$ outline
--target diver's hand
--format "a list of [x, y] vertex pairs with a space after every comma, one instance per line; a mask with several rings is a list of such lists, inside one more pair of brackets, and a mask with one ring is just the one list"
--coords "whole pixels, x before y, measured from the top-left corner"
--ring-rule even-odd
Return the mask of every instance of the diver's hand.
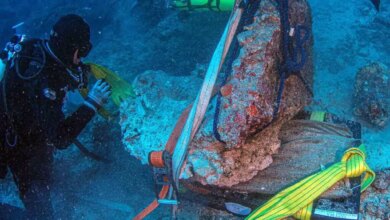
[[85, 101], [85, 104], [90, 107], [92, 107], [95, 111], [101, 108], [108, 100], [111, 94], [111, 89], [110, 85], [102, 80], [98, 80], [92, 88], [89, 93]]

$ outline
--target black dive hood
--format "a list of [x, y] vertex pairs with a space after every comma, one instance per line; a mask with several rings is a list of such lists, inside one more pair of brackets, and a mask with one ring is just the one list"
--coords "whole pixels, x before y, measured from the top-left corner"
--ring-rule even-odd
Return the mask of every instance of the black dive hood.
[[68, 65], [72, 65], [73, 61], [73, 57], [76, 50], [78, 50], [78, 57], [86, 57], [93, 46], [90, 42], [90, 27], [83, 18], [77, 15], [73, 14], [69, 14], [64, 16], [59, 19], [53, 27], [50, 34], [49, 45], [51, 49], [54, 53], [64, 64]]

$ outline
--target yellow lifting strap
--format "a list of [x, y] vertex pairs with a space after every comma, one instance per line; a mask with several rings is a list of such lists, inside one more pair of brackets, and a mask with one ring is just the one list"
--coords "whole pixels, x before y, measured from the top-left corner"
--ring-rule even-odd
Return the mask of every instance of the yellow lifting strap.
[[361, 184], [361, 191], [363, 191], [375, 180], [375, 174], [369, 167], [365, 161], [366, 156], [365, 151], [365, 147], [362, 143], [359, 148], [351, 148], [346, 151], [341, 161], [333, 165], [328, 168], [310, 176], [304, 179], [292, 186], [285, 189], [276, 195], [263, 205], [251, 213], [245, 220], [272, 220], [281, 219], [290, 216], [298, 219], [307, 220], [311, 218], [312, 209], [313, 205], [313, 201], [339, 181], [345, 178], [358, 177], [364, 174], [364, 177]]
[[[135, 97], [135, 94], [131, 85], [122, 79], [114, 73], [108, 69], [104, 67], [97, 64], [91, 63], [87, 63], [87, 65], [89, 65], [91, 70], [91, 74], [97, 79], [103, 79], [111, 86], [112, 90], [111, 98], [116, 105], [119, 106], [121, 102], [122, 101], [130, 97]], [[107, 109], [101, 108], [98, 113], [104, 118], [108, 120], [110, 120], [111, 116], [111, 114], [106, 110]], [[84, 89], [80, 89], [80, 93], [85, 99], [88, 93], [88, 89], [86, 88]]]
[[111, 98], [116, 105], [119, 106], [122, 101], [130, 97], [135, 97], [135, 93], [131, 85], [110, 70], [100, 65], [92, 63], [87, 63], [90, 67], [92, 75], [97, 79], [103, 79], [111, 86], [112, 92]]
[[172, 1], [174, 8], [185, 10], [195, 10], [197, 11], [202, 10], [223, 11], [230, 11], [234, 8], [235, 0], [174, 0]]

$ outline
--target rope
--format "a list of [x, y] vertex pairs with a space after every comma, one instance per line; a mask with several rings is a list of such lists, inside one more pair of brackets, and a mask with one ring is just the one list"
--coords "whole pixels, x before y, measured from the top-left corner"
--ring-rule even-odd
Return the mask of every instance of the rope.
[[313, 201], [339, 181], [345, 178], [359, 177], [364, 174], [361, 186], [362, 193], [375, 180], [375, 174], [369, 167], [365, 161], [366, 156], [365, 151], [365, 147], [362, 143], [358, 148], [351, 148], [346, 151], [340, 162], [337, 163], [324, 170], [310, 176], [300, 181], [294, 185], [280, 192], [263, 205], [250, 214], [245, 220], [252, 220], [256, 219], [269, 220], [281, 219], [289, 216], [293, 216], [298, 219], [310, 220], [313, 203]]
[[75, 139], [74, 138], [73, 142], [78, 149], [79, 149], [81, 153], [87, 157], [88, 157], [94, 160], [105, 163], [111, 163], [112, 161], [106, 158], [94, 153], [94, 152], [89, 151], [79, 140]]
[[[288, 77], [295, 74], [303, 84], [306, 90], [313, 96], [312, 89], [300, 73], [307, 61], [307, 54], [304, 46], [310, 37], [310, 32], [304, 25], [297, 25], [295, 28], [295, 39], [289, 36], [290, 26], [288, 15], [288, 0], [280, 0], [279, 3], [278, 8], [281, 20], [282, 40], [282, 54], [284, 63], [283, 64], [279, 71], [279, 84], [278, 91], [273, 112], [272, 120], [268, 124], [264, 126], [264, 128], [268, 126], [277, 119], [277, 115], [279, 111], [285, 86], [285, 82]], [[221, 100], [222, 95], [219, 91], [216, 104], [216, 110], [214, 115], [213, 128], [213, 132], [215, 137], [218, 141], [223, 142], [217, 128], [219, 123], [219, 119]], [[250, 21], [249, 18], [254, 14], [258, 7], [258, 5], [253, 4], [258, 1], [253, 1], [247, 4], [244, 16], [245, 21], [239, 24], [241, 29], [244, 25], [248, 25]], [[237, 49], [235, 47], [234, 54], [229, 61], [229, 67], [231, 67], [234, 58], [236, 58]], [[228, 77], [232, 73], [230, 68], [226, 75], [221, 86], [225, 85]], [[295, 40], [295, 48], [294, 44], [293, 40]]]
[[[279, 71], [279, 85], [277, 97], [275, 102], [275, 106], [273, 112], [273, 117], [272, 121], [276, 120], [280, 107], [282, 97], [285, 85], [286, 79], [292, 75], [296, 75], [300, 79], [304, 85], [306, 90], [313, 96], [313, 93], [311, 88], [304, 78], [302, 76], [300, 72], [303, 68], [307, 60], [307, 54], [304, 45], [310, 38], [310, 33], [306, 26], [298, 25], [294, 28], [295, 32], [295, 48], [294, 45], [293, 38], [289, 34], [291, 28], [288, 17], [288, 0], [279, 0], [279, 4], [278, 7], [280, 15], [281, 20], [282, 40], [282, 54], [284, 63]], [[300, 60], [297, 59], [300, 57]]]

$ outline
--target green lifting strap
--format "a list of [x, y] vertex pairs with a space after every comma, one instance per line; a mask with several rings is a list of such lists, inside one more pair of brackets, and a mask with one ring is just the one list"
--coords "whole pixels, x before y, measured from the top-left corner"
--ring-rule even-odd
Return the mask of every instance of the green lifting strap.
[[319, 111], [316, 111], [312, 112], [310, 116], [310, 120], [313, 121], [323, 122], [325, 121], [326, 113], [326, 112]]
[[176, 8], [183, 10], [194, 10], [198, 11], [201, 10], [230, 11], [232, 10], [234, 6], [235, 0], [173, 0], [173, 6]]

